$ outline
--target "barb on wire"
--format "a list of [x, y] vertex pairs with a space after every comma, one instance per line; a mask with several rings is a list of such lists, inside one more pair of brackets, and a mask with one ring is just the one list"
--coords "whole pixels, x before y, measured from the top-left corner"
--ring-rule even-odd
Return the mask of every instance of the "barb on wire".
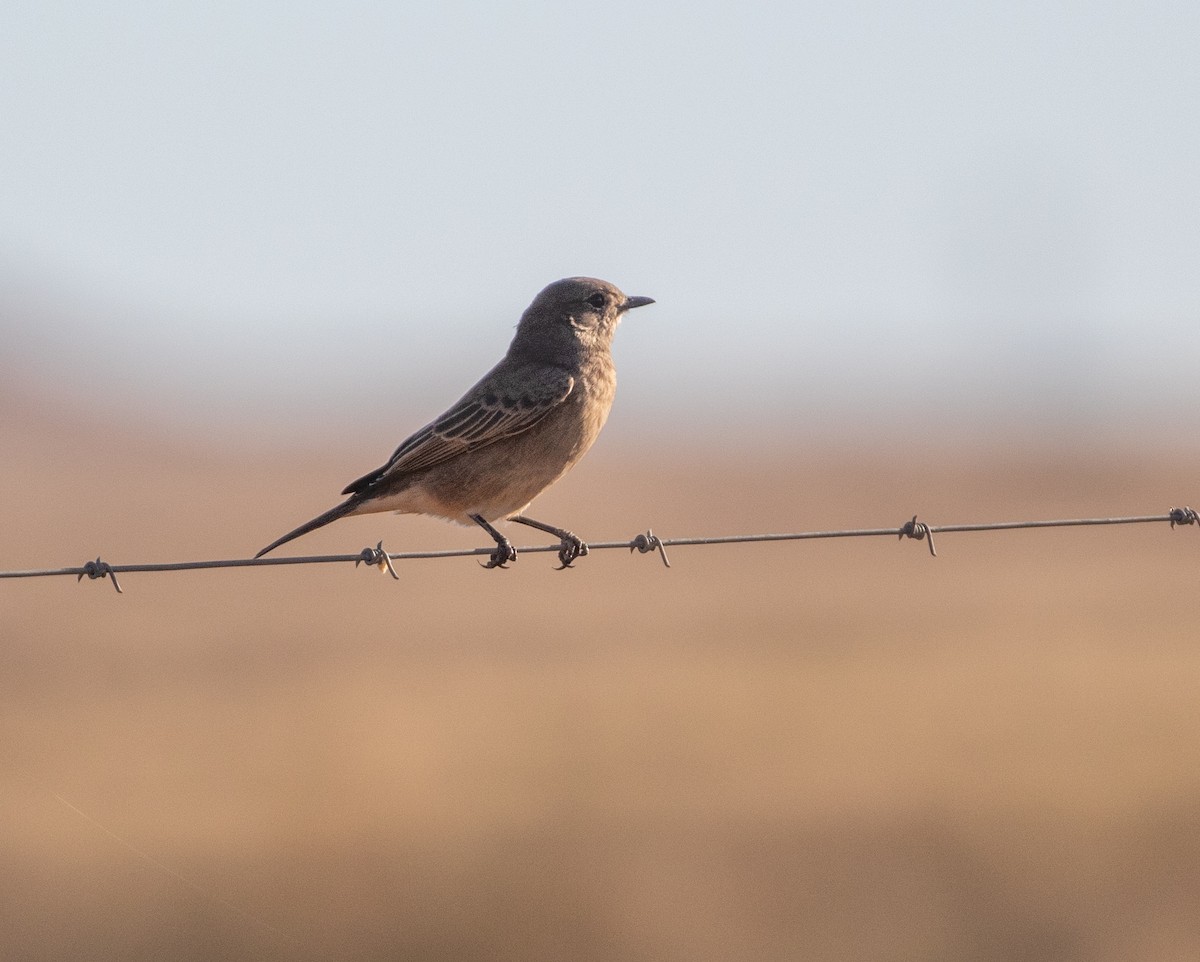
[[386, 570], [394, 580], [401, 580], [396, 572], [390, 556], [382, 547], [382, 541], [380, 541], [375, 548], [364, 548], [355, 562], [355, 568], [361, 563], [376, 567], [381, 571]]
[[630, 554], [635, 550], [643, 554], [657, 551], [665, 567], [670, 568], [671, 566], [662, 540], [655, 535], [650, 528], [643, 534], [639, 534], [630, 542]]
[[[887, 536], [927, 541], [931, 556], [937, 557], [933, 534], [1085, 526], [1169, 523], [1171, 528], [1186, 525], [1200, 526], [1200, 516], [1193, 508], [1172, 507], [1166, 514], [1134, 516], [933, 525], [919, 521], [916, 515], [898, 527], [703, 537], [660, 538], [650, 529], [624, 541], [593, 542], [588, 545], [590, 551], [621, 548], [642, 554], [657, 553], [666, 568], [672, 567], [665, 548], [679, 546], [708, 546], [763, 542]], [[92, 580], [108, 578], [118, 593], [124, 593], [116, 574], [131, 572], [158, 572], [209, 569], [333, 563], [367, 564], [388, 572], [394, 580], [400, 580], [393, 561], [491, 555], [495, 548], [482, 548], [388, 553], [379, 541], [375, 548], [366, 547], [356, 554], [260, 558], [138, 564], [110, 564], [99, 557], [80, 566], [49, 569], [0, 571], [0, 579], [45, 577], [71, 575], [81, 581], [85, 576]], [[561, 544], [518, 548], [521, 554], [561, 551]]]
[[1170, 523], [1172, 530], [1177, 525], [1187, 525], [1200, 524], [1200, 517], [1194, 509], [1186, 507], [1172, 508], [1170, 514]]
[[93, 561], [87, 562], [78, 573], [77, 582], [82, 580], [85, 575], [91, 580], [109, 578], [115, 590], [119, 594], [123, 593], [115, 572], [109, 564], [98, 557]]
[[906, 537], [919, 541], [927, 538], [930, 555], [936, 558], [936, 552], [933, 539], [933, 535], [929, 525], [918, 521], [915, 514], [912, 519], [900, 528], [898, 539]]

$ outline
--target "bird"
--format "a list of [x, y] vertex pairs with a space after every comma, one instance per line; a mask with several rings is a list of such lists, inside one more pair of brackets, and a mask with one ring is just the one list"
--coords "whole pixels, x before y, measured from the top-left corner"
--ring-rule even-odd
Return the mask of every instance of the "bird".
[[429, 515], [484, 529], [496, 543], [484, 568], [503, 568], [518, 558], [515, 547], [494, 525], [500, 521], [514, 521], [558, 537], [560, 570], [588, 552], [587, 544], [568, 529], [533, 519], [524, 513], [535, 497], [560, 478], [591, 448], [605, 423], [615, 396], [616, 376], [610, 348], [618, 324], [629, 310], [655, 303], [651, 297], [627, 296], [611, 283], [592, 277], [567, 277], [545, 287], [522, 314], [506, 355], [450, 408], [402, 442], [385, 464], [350, 483], [342, 492], [347, 499], [271, 543], [256, 554], [256, 559], [292, 540], [339, 519], [374, 512]]

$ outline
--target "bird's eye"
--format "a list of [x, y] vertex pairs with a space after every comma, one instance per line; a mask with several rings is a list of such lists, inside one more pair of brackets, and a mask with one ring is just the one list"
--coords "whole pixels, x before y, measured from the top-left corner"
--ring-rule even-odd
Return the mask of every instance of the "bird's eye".
[[594, 308], [598, 310], [604, 308], [608, 302], [605, 294], [601, 292], [596, 292], [586, 298], [586, 302]]

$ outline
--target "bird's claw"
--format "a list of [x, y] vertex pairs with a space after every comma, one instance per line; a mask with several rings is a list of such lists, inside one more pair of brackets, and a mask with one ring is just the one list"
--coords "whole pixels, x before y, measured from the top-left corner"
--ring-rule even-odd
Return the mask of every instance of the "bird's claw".
[[561, 543], [558, 553], [560, 564], [555, 570], [562, 570], [573, 567], [573, 563], [577, 558], [589, 555], [589, 549], [587, 544], [571, 532], [565, 530], [561, 537]]
[[508, 540], [506, 539], [497, 542], [496, 548], [489, 557], [489, 561], [480, 565], [486, 569], [497, 568], [506, 568], [508, 563], [517, 561], [517, 551]]

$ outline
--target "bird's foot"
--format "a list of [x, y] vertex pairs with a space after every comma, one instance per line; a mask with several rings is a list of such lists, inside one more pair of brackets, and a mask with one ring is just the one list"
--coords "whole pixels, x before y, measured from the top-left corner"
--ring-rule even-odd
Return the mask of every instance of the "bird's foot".
[[577, 558], [589, 555], [589, 549], [586, 543], [570, 531], [562, 530], [560, 534], [561, 543], [558, 553], [560, 564], [556, 570], [562, 570], [573, 567], [573, 563]]
[[487, 569], [496, 568], [506, 568], [509, 562], [515, 562], [517, 558], [517, 551], [506, 538], [497, 539], [496, 549], [490, 555], [487, 563], [481, 563], [481, 566]]

